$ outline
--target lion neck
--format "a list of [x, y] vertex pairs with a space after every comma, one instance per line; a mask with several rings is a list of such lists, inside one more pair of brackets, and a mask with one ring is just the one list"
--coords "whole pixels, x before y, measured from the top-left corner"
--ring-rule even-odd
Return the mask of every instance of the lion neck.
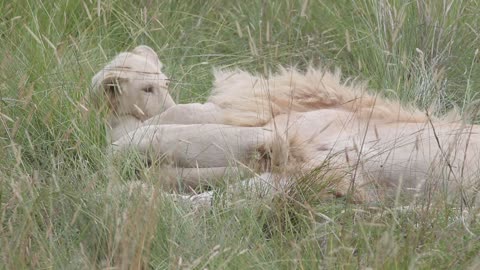
[[142, 121], [134, 116], [132, 115], [124, 115], [120, 116], [113, 116], [109, 118], [107, 128], [108, 132], [108, 136], [112, 143], [119, 139], [123, 136], [132, 131], [136, 129], [142, 125]]

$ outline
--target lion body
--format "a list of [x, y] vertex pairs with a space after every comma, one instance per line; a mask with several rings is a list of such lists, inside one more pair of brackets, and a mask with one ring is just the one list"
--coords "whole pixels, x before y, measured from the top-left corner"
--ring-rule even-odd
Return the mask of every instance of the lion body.
[[[176, 105], [171, 101], [166, 107], [164, 100], [171, 100], [164, 92], [158, 92], [152, 102], [143, 100], [137, 103], [138, 95], [144, 95], [137, 87], [124, 85], [121, 92], [129, 92], [130, 105], [115, 101], [109, 103], [121, 107], [112, 111], [129, 111], [123, 108], [129, 106], [132, 118], [131, 124], [116, 124], [123, 129], [113, 133], [114, 149], [133, 148], [141, 152], [169, 158], [175, 166], [183, 168], [221, 168], [236, 165], [247, 166], [254, 170], [269, 171], [295, 178], [313, 171], [320, 167], [330, 171], [337, 182], [335, 193], [344, 194], [354, 189], [360, 199], [372, 199], [398, 189], [420, 191], [433, 186], [463, 193], [465, 185], [471, 190], [476, 190], [480, 173], [480, 127], [463, 123], [431, 118], [426, 113], [414, 108], [404, 106], [397, 101], [391, 101], [369, 92], [364, 84], [353, 81], [342, 82], [340, 72], [331, 72], [316, 68], [309, 68], [305, 73], [292, 69], [281, 68], [280, 72], [266, 77], [254, 75], [240, 70], [227, 71], [215, 70], [214, 88], [206, 104], [188, 104]], [[135, 108], [145, 112], [139, 116]], [[115, 80], [121, 83], [124, 78], [120, 77]], [[128, 76], [139, 76], [135, 72]], [[106, 85], [98, 81], [95, 85]], [[119, 119], [118, 115], [111, 118]]]

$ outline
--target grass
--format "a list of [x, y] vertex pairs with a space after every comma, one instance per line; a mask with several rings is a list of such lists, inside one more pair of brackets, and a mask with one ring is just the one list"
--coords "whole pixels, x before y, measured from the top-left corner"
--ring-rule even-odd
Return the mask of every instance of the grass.
[[109, 188], [113, 182], [129, 181], [130, 165], [111, 170], [103, 151], [106, 144], [102, 118], [94, 112], [88, 99], [91, 76], [117, 53], [145, 43], [157, 50], [168, 74], [176, 82], [172, 90], [177, 100], [182, 102], [203, 101], [212, 85], [212, 66], [237, 67], [266, 74], [280, 65], [295, 65], [301, 68], [314, 64], [341, 68], [345, 75], [368, 80], [372, 89], [441, 114], [453, 108], [468, 114], [477, 106], [480, 92], [480, 4], [476, 1], [299, 0], [249, 1], [206, 0], [160, 1], [92, 0], [72, 1], [0, 0], [0, 145], [0, 267], [5, 269], [46, 268], [66, 269], [127, 268], [180, 269], [311, 269], [315, 268], [380, 269], [412, 268], [456, 269], [480, 267], [480, 227], [475, 209], [461, 209], [459, 205], [439, 199], [431, 203], [412, 203], [415, 207], [408, 211], [394, 204], [354, 205], [339, 200], [320, 201], [308, 189], [292, 201], [281, 197], [271, 202], [253, 199], [240, 204], [224, 204], [220, 198], [211, 211], [194, 211], [156, 192], [146, 196], [134, 190], [117, 195], [112, 194]]

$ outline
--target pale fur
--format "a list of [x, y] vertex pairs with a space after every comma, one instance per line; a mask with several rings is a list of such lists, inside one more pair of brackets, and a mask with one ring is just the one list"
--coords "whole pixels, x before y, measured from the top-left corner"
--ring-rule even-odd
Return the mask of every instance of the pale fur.
[[[162, 71], [163, 64], [159, 61], [157, 54], [150, 48], [146, 46], [139, 46], [130, 52], [125, 52], [118, 55], [92, 78], [92, 85], [95, 104], [99, 107], [105, 103], [109, 109], [108, 124], [109, 138], [114, 141], [142, 125], [143, 121], [161, 113], [167, 109], [175, 105], [175, 103], [167, 90], [168, 84], [168, 79]], [[144, 92], [147, 90], [152, 92]]]
[[[385, 196], [396, 189], [422, 191], [436, 186], [447, 187], [451, 194], [460, 193], [462, 197], [473, 200], [472, 193], [465, 195], [464, 188], [474, 192], [478, 189], [480, 141], [480, 128], [457, 121], [453, 122], [431, 118], [426, 113], [414, 108], [402, 106], [401, 102], [388, 100], [367, 90], [365, 84], [350, 80], [342, 81], [340, 73], [311, 67], [305, 73], [292, 68], [280, 68], [280, 72], [264, 77], [239, 70], [215, 71], [215, 81], [211, 96], [206, 104], [193, 104], [173, 105], [166, 109], [161, 102], [156, 114], [148, 113], [149, 119], [140, 119], [140, 124], [114, 141], [114, 149], [119, 151], [130, 147], [154, 158], [167, 158], [176, 166], [187, 168], [220, 168], [235, 165], [246, 166], [259, 171], [272, 171], [288, 179], [311, 173], [318, 168], [328, 172], [320, 178], [336, 180], [335, 194], [346, 195], [350, 190], [358, 200], [370, 200]], [[136, 105], [146, 111], [152, 111], [141, 102]], [[122, 90], [137, 93], [139, 89], [131, 88]]]
[[333, 72], [319, 68], [310, 67], [304, 73], [292, 68], [286, 68], [280, 67], [279, 71], [266, 77], [251, 74], [241, 70], [216, 70], [214, 88], [208, 101], [218, 105], [223, 111], [225, 123], [243, 126], [260, 126], [266, 124], [269, 120], [278, 115], [294, 112], [304, 112], [327, 108], [333, 108], [356, 112], [356, 116], [383, 119], [392, 121], [423, 122], [427, 119], [425, 113], [413, 108], [406, 108], [397, 101], [390, 101], [371, 93], [367, 91], [366, 84], [352, 80], [346, 82], [342, 82], [340, 70]]

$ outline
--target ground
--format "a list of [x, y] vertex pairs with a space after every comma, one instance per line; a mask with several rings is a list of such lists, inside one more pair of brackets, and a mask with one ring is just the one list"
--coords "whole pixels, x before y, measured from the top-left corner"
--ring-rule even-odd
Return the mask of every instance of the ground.
[[[179, 102], [202, 102], [212, 87], [212, 67], [236, 67], [266, 74], [280, 65], [295, 65], [300, 68], [313, 64], [341, 68], [345, 75], [367, 80], [370, 87], [384, 95], [434, 110], [438, 115], [455, 108], [474, 122], [480, 83], [479, 41], [480, 37], [480, 4], [475, 1], [372, 1], [305, 0], [239, 1], [214, 0], [118, 1], [50, 1], [14, 0], [0, 2], [0, 167], [0, 267], [7, 269], [39, 268], [80, 269], [104, 268], [209, 269], [373, 268], [428, 268], [443, 269], [478, 268], [480, 252], [478, 210], [464, 207], [462, 202], [447, 202], [442, 194], [426, 194], [429, 200], [405, 201], [402, 196], [376, 204], [358, 205], [342, 200], [320, 200], [312, 190], [320, 188], [306, 178], [296, 192], [270, 201], [241, 197], [228, 204], [220, 186], [212, 210], [194, 210], [157, 192], [144, 195], [137, 189], [116, 193], [112, 186], [129, 181], [139, 175], [134, 156], [118, 166], [111, 166], [104, 152], [106, 143], [102, 117], [89, 103], [90, 79], [116, 53], [144, 43], [156, 49], [172, 82], [172, 93]], [[157, 185], [152, 174], [142, 169], [147, 182]]]

